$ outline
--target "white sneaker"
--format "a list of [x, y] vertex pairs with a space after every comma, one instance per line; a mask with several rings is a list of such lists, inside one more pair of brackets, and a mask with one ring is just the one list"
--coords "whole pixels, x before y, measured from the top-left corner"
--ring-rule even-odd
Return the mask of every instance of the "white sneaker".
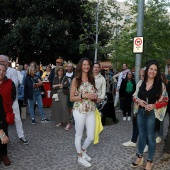
[[136, 143], [129, 141], [124, 143], [121, 145], [128, 147], [128, 146], [135, 147], [136, 147]]
[[92, 160], [91, 157], [88, 156], [86, 152], [88, 151], [82, 151], [82, 156], [85, 160], [90, 162]]
[[78, 163], [86, 167], [91, 167], [92, 165], [82, 157], [80, 156], [78, 156]]
[[161, 142], [161, 138], [158, 136], [156, 139], [156, 143], [160, 143]]
[[148, 152], [148, 145], [146, 145], [144, 149], [144, 153]]
[[126, 121], [126, 117], [123, 117], [123, 121]]
[[129, 115], [127, 120], [130, 121], [131, 119], [131, 117]]

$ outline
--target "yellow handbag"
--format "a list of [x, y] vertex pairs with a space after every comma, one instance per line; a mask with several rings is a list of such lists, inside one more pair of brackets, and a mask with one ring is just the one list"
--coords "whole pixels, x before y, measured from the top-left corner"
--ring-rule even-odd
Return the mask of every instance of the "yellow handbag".
[[95, 130], [94, 139], [93, 143], [96, 144], [99, 142], [99, 135], [103, 129], [103, 126], [101, 122], [101, 116], [97, 108], [96, 107], [95, 114], [95, 121], [96, 119]]

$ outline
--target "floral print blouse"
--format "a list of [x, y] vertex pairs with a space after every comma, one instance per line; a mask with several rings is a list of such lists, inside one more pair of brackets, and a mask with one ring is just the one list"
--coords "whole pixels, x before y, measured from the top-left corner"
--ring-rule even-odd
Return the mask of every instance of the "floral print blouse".
[[[81, 99], [80, 101], [76, 101], [74, 104], [73, 109], [75, 109], [79, 111], [80, 113], [84, 113], [85, 114], [86, 112], [95, 111], [96, 107], [96, 106], [95, 102], [89, 99]], [[80, 85], [79, 90], [78, 88], [75, 93], [76, 97], [77, 95], [90, 93], [95, 93], [96, 91], [92, 84], [88, 82], [84, 82]]]

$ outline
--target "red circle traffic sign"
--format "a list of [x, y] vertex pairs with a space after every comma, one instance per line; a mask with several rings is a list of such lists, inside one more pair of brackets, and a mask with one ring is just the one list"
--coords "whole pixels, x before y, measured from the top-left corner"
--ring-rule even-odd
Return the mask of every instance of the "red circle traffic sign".
[[142, 39], [138, 38], [135, 40], [135, 45], [138, 46], [140, 46], [142, 43]]

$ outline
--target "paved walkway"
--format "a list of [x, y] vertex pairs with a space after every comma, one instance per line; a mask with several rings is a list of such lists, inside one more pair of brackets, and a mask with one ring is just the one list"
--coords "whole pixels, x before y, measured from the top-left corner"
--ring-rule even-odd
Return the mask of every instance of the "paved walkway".
[[[0, 169], [19, 170], [82, 170], [87, 169], [77, 164], [77, 158], [76, 151], [74, 145], [74, 127], [68, 132], [64, 131], [64, 127], [58, 128], [52, 123], [46, 124], [40, 122], [39, 114], [36, 110], [36, 119], [37, 123], [35, 125], [31, 125], [30, 118], [27, 114], [27, 119], [23, 120], [23, 124], [26, 136], [30, 143], [29, 145], [24, 145], [18, 140], [15, 128], [15, 126], [10, 126], [9, 129], [10, 138], [10, 142], [8, 146], [9, 156], [12, 162], [11, 166], [6, 168], [0, 163]], [[120, 121], [118, 124], [104, 127], [104, 129], [100, 137], [100, 143], [96, 145], [91, 145], [88, 150], [88, 154], [92, 157], [92, 167], [88, 170], [131, 170], [130, 166], [131, 162], [135, 160], [136, 148], [127, 148], [121, 145], [122, 143], [127, 141], [131, 138], [132, 126], [132, 122], [122, 121], [122, 113], [117, 111], [117, 117]], [[164, 143], [164, 141], [159, 144], [157, 144], [155, 160], [154, 161], [154, 170], [170, 170], [170, 161], [164, 163], [160, 162], [160, 158], [162, 154], [162, 150]], [[44, 108], [47, 118], [50, 113], [50, 108]], [[164, 128], [167, 129], [168, 123], [166, 119]], [[135, 170], [143, 170], [144, 166], [139, 167]], [[144, 158], [148, 155], [145, 153]], [[85, 136], [83, 136], [84, 141]]]

